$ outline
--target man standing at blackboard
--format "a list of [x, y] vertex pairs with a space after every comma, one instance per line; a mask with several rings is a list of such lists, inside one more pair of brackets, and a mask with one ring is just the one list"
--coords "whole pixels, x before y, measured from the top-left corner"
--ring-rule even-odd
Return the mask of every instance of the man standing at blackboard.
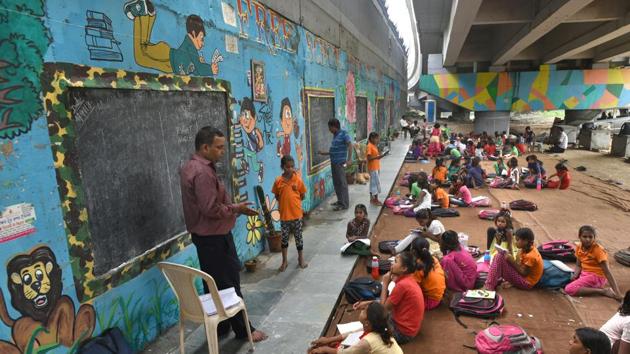
[[330, 155], [333, 184], [337, 198], [337, 202], [333, 203], [335, 211], [348, 209], [349, 205], [349, 197], [348, 188], [345, 170], [347, 161], [352, 159], [352, 146], [351, 139], [347, 132], [340, 128], [340, 123], [338, 119], [333, 118], [328, 121], [328, 127], [333, 136], [329, 152], [322, 151], [318, 152], [322, 155]]
[[[240, 215], [257, 215], [256, 211], [250, 208], [251, 202], [232, 204], [221, 179], [217, 176], [215, 164], [222, 159], [225, 152], [225, 135], [217, 129], [210, 127], [202, 127], [195, 137], [195, 146], [196, 152], [180, 171], [180, 179], [184, 216], [187, 229], [192, 234], [192, 240], [197, 250], [201, 270], [212, 276], [219, 290], [234, 287], [238, 295], [242, 298], [240, 283], [240, 271], [241, 265], [237, 255], [231, 229], [235, 226], [236, 218]], [[218, 331], [219, 335], [227, 334], [231, 326], [238, 339], [248, 339], [245, 321], [242, 312], [219, 324]], [[253, 340], [257, 342], [267, 338], [266, 334], [251, 327]], [[208, 289], [204, 281], [204, 289], [207, 294]]]

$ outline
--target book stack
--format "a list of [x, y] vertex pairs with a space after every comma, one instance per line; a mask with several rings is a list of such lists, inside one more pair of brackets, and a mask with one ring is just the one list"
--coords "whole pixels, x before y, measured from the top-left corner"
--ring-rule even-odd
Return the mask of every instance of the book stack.
[[119, 46], [120, 42], [115, 39], [111, 20], [108, 16], [101, 12], [91, 11], [86, 11], [87, 24], [85, 27], [85, 41], [89, 51], [91, 60], [116, 61], [123, 61], [123, 56]]

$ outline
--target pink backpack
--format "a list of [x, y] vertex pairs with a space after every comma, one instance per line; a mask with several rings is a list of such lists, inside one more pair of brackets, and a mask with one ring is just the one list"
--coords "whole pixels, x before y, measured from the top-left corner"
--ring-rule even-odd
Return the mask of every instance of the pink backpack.
[[487, 220], [493, 220], [495, 217], [500, 211], [501, 210], [493, 209], [483, 209], [485, 210], [481, 210], [478, 215], [480, 217], [479, 218]]
[[540, 340], [527, 334], [522, 328], [516, 325], [503, 325], [493, 322], [490, 327], [478, 333], [475, 338], [475, 347], [480, 354], [497, 354], [501, 353], [520, 354], [542, 354], [543, 352]]
[[479, 199], [479, 200], [474, 201], [469, 205], [472, 207], [489, 207], [491, 204], [490, 198], [483, 196], [485, 197]]
[[400, 201], [400, 198], [394, 197], [388, 197], [385, 201], [384, 203], [386, 207], [391, 208], [393, 209], [394, 207], [399, 205]]

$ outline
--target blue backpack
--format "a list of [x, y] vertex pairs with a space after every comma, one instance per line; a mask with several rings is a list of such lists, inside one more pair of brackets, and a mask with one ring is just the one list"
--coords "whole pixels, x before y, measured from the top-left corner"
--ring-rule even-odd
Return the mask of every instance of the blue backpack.
[[544, 269], [542, 277], [536, 285], [536, 287], [541, 288], [553, 289], [562, 288], [568, 284], [571, 280], [572, 273], [564, 271], [557, 267], [550, 261], [545, 259], [544, 262]]

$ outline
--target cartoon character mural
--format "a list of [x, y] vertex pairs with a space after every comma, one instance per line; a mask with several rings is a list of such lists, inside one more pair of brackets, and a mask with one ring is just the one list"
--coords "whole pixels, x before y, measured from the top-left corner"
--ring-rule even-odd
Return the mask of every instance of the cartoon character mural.
[[23, 353], [34, 348], [51, 348], [61, 345], [69, 348], [81, 341], [91, 337], [95, 327], [96, 314], [91, 304], [82, 304], [75, 316], [75, 308], [72, 299], [66, 295], [62, 295], [62, 272], [51, 249], [45, 246], [40, 246], [28, 254], [21, 254], [14, 256], [7, 264], [8, 286], [12, 306], [21, 314], [20, 318], [14, 319], [9, 315], [3, 295], [0, 290], [0, 318], [4, 324], [12, 328], [12, 337], [13, 343], [6, 341], [0, 341], [0, 352], [4, 354], [16, 354]]
[[264, 173], [262, 161], [258, 160], [257, 153], [263, 149], [264, 145], [263, 136], [259, 128], [256, 127], [256, 112], [252, 100], [247, 97], [244, 97], [241, 103], [241, 107], [239, 117], [239, 121], [242, 131], [242, 144], [244, 149], [243, 151], [246, 159], [242, 161], [243, 167], [246, 171], [249, 171], [250, 166], [257, 175], [259, 182], [262, 182]]
[[155, 7], [150, 0], [131, 0], [124, 4], [124, 12], [129, 19], [133, 21], [133, 43], [135, 60], [138, 65], [164, 72], [182, 75], [207, 76], [217, 75], [219, 71], [218, 63], [223, 59], [215, 49], [211, 64], [206, 63], [204, 57], [199, 55], [199, 51], [204, 47], [206, 32], [203, 20], [197, 15], [189, 15], [186, 20], [186, 35], [178, 48], [172, 48], [165, 42], [151, 43], [151, 36], [156, 17]]
[[30, 131], [33, 120], [40, 116], [43, 109], [40, 96], [41, 84], [39, 76], [43, 69], [43, 56], [47, 49], [49, 42], [48, 32], [44, 24], [44, 1], [15, 0], [7, 2], [3, 1], [0, 7], [0, 53], [3, 53], [0, 57], [0, 139], [10, 139]]
[[346, 104], [346, 118], [349, 123], [354, 123], [356, 119], [356, 100], [355, 96], [356, 92], [355, 87], [355, 80], [354, 75], [352, 71], [348, 71], [348, 74], [346, 80], [346, 98], [345, 96]]
[[277, 134], [278, 139], [277, 146], [277, 155], [282, 158], [284, 156], [291, 154], [291, 134], [294, 128], [294, 121], [291, 104], [289, 98], [285, 97], [281, 102], [280, 119], [282, 131], [279, 131]]

